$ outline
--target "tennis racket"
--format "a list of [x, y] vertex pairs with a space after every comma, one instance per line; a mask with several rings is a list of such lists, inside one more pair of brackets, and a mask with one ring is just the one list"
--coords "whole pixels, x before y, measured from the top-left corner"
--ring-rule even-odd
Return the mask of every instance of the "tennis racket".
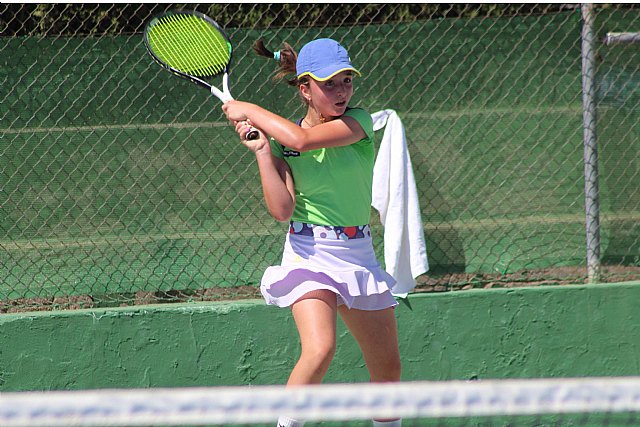
[[[220, 26], [208, 16], [195, 11], [169, 11], [154, 17], [146, 24], [144, 32], [144, 40], [147, 50], [158, 64], [175, 75], [186, 79], [207, 89], [224, 103], [233, 99], [228, 86], [228, 78], [233, 50], [231, 41]], [[222, 90], [206, 81], [222, 74]], [[255, 139], [259, 136], [257, 129], [253, 128], [244, 136], [249, 140]]]

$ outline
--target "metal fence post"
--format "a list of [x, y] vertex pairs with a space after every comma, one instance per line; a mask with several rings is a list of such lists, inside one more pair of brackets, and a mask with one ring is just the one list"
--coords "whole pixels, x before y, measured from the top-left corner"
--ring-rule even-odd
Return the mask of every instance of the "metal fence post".
[[583, 125], [585, 196], [586, 224], [586, 250], [588, 279], [589, 283], [597, 283], [600, 279], [600, 235], [599, 212], [598, 167], [598, 161], [596, 123], [595, 62], [594, 15], [592, 4], [582, 4], [581, 9], [583, 22], [582, 29], [582, 78], [583, 100]]

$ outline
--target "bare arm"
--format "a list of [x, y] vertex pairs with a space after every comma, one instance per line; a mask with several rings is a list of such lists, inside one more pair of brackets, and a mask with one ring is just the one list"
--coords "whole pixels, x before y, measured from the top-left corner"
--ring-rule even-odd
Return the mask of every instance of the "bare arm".
[[244, 140], [244, 136], [250, 127], [245, 123], [238, 123], [235, 128], [241, 136], [243, 144], [255, 153], [260, 175], [265, 202], [270, 213], [277, 221], [288, 221], [293, 213], [295, 202], [294, 184], [292, 175], [289, 167], [285, 161], [272, 155], [268, 139], [265, 134], [261, 132], [259, 139], [251, 141]]
[[351, 117], [344, 117], [307, 129], [302, 128], [282, 117], [254, 104], [237, 101], [230, 101], [224, 104], [223, 109], [228, 118], [233, 121], [249, 120], [258, 128], [270, 135], [283, 145], [300, 152], [316, 149], [348, 145], [357, 142], [366, 136], [364, 131], [358, 122]]
[[294, 185], [292, 176], [289, 168], [285, 161], [274, 156], [270, 153], [255, 153], [259, 168], [265, 201], [270, 214], [278, 221], [288, 221], [292, 216], [295, 205]]

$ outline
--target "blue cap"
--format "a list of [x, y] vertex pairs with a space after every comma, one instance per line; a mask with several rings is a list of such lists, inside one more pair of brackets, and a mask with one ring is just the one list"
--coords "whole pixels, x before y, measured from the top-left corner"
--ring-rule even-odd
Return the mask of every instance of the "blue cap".
[[352, 66], [349, 56], [345, 48], [335, 41], [327, 38], [322, 38], [310, 42], [303, 46], [298, 55], [296, 66], [297, 76], [299, 78], [307, 75], [318, 81], [324, 81], [331, 78], [340, 72], [350, 70], [360, 75], [360, 72]]

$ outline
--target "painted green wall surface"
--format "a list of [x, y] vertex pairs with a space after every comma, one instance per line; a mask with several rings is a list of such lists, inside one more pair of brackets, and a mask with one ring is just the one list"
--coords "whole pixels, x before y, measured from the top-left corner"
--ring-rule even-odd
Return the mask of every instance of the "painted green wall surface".
[[[0, 387], [2, 391], [100, 388], [272, 384], [284, 383], [298, 355], [297, 333], [289, 311], [266, 306], [262, 301], [147, 306], [128, 308], [37, 313], [7, 314], [0, 316]], [[640, 296], [640, 282], [633, 283], [466, 291], [446, 293], [409, 295], [410, 306], [402, 303], [397, 309], [403, 365], [403, 380], [427, 380], [640, 375], [640, 310], [636, 309]], [[367, 380], [366, 368], [356, 344], [343, 325], [339, 324], [337, 353], [326, 382], [354, 382]]]

